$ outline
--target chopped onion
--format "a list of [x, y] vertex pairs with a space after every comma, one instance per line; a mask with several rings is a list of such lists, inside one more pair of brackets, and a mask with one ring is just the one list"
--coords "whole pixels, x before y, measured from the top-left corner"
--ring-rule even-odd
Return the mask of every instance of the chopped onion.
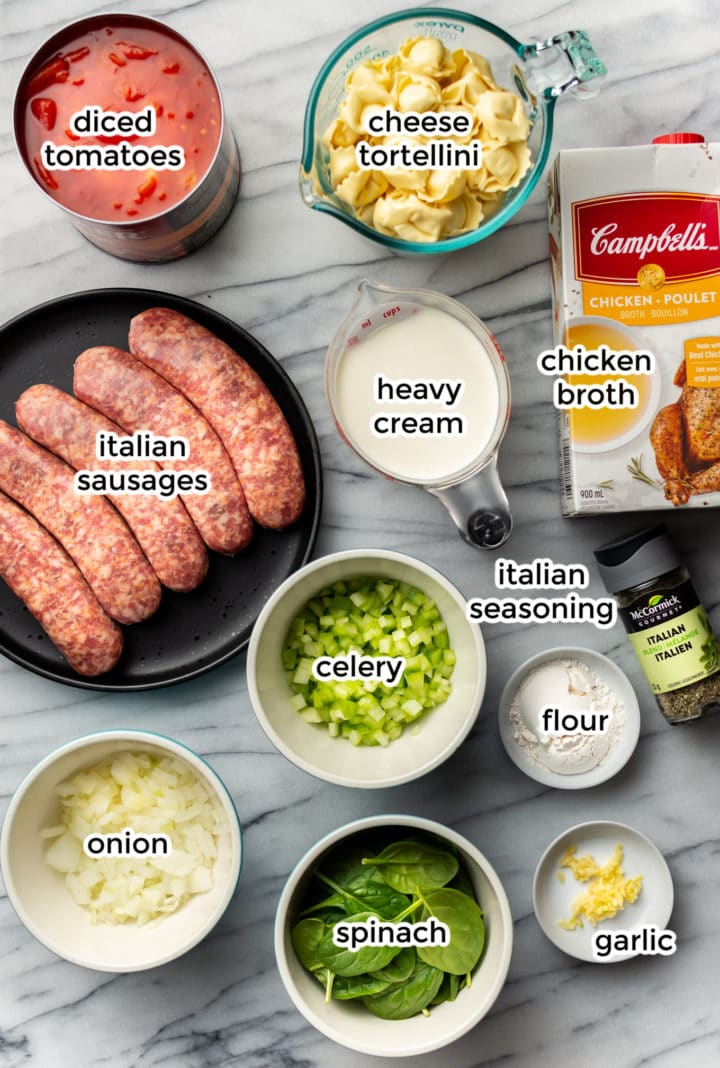
[[[210, 891], [219, 835], [226, 829], [226, 818], [217, 800], [195, 776], [191, 768], [178, 758], [144, 753], [123, 752], [110, 761], [82, 771], [56, 788], [63, 809], [60, 822], [39, 832], [50, 843], [45, 853], [46, 864], [65, 877], [65, 884], [76, 903], [89, 911], [91, 922], [114, 924], [133, 922], [141, 925], [176, 911], [191, 895]], [[164, 834], [170, 839], [171, 849], [168, 855], [125, 856], [119, 855], [90, 857], [83, 852], [83, 842], [88, 835], [121, 833], [128, 826], [136, 834]]]

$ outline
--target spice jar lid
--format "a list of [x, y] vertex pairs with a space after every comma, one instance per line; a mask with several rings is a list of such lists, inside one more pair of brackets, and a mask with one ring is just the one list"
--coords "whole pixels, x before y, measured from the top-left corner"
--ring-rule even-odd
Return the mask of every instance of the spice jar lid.
[[681, 566], [681, 561], [663, 523], [619, 538], [600, 546], [594, 553], [602, 580], [609, 592], [617, 593], [658, 577]]

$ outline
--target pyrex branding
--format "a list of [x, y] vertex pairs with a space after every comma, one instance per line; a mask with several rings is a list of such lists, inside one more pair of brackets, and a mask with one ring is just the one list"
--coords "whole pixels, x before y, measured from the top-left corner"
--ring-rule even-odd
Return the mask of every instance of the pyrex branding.
[[686, 193], [639, 193], [580, 201], [573, 204], [575, 273], [579, 280], [636, 284], [638, 268], [651, 257], [657, 258], [669, 283], [718, 273], [718, 249], [720, 245], [720, 197]]

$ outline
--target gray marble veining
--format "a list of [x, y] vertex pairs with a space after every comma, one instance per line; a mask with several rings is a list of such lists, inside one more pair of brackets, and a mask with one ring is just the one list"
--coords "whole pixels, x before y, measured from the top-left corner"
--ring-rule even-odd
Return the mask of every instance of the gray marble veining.
[[[319, 783], [277, 754], [255, 721], [246, 692], [244, 655], [200, 679], [165, 690], [124, 696], [85, 692], [51, 683], [0, 658], [0, 793], [3, 811], [20, 778], [48, 751], [70, 738], [100, 727], [121, 726], [162, 730], [205, 755], [232, 789], [245, 830], [245, 863], [237, 896], [213, 935], [186, 957], [155, 971], [115, 977], [86, 971], [56, 959], [19, 924], [5, 896], [0, 899], [0, 1065], [4, 1068], [155, 1068], [329, 1068], [387, 1064], [340, 1049], [314, 1031], [290, 1004], [275, 968], [272, 946], [273, 913], [284, 879], [307, 846], [347, 819], [387, 811], [405, 811], [444, 820], [473, 840], [495, 865], [511, 899], [516, 941], [509, 979], [489, 1017], [451, 1049], [408, 1064], [542, 1068], [581, 1064], [587, 1068], [709, 1068], [720, 1061], [718, 871], [719, 721], [673, 730], [662, 722], [621, 629], [486, 627], [490, 678], [483, 710], [469, 739], [450, 761], [419, 782], [389, 791], [350, 791]], [[468, 597], [493, 593], [491, 559], [461, 543], [439, 503], [418, 491], [379, 480], [341, 443], [330, 421], [322, 387], [324, 352], [362, 277], [402, 286], [428, 286], [459, 298], [489, 324], [507, 355], [513, 386], [513, 415], [499, 463], [517, 524], [507, 554], [524, 561], [540, 554], [591, 564], [591, 547], [634, 520], [561, 520], [554, 417], [533, 359], [552, 337], [543, 184], [512, 223], [479, 246], [451, 257], [396, 258], [301, 204], [296, 185], [304, 104], [313, 77], [332, 48], [356, 26], [404, 4], [369, 0], [357, 12], [333, 2], [198, 0], [172, 5], [150, 0], [130, 7], [166, 20], [198, 45], [215, 66], [242, 155], [241, 197], [227, 225], [209, 246], [173, 265], [145, 267], [114, 260], [87, 244], [29, 182], [14, 148], [10, 121], [15, 84], [30, 54], [46, 37], [72, 18], [121, 6], [3, 0], [0, 76], [0, 164], [3, 225], [0, 313], [3, 321], [45, 300], [79, 290], [104, 286], [146, 286], [192, 297], [243, 324], [281, 360], [301, 392], [318, 429], [327, 495], [316, 555], [349, 547], [382, 546], [415, 554], [444, 571]], [[510, 6], [481, 0], [471, 9], [526, 40], [581, 25], [588, 30], [610, 73], [598, 99], [560, 101], [553, 148], [645, 143], [659, 132], [691, 128], [717, 139], [718, 10], [711, 0], [572, 1], [520, 0]], [[669, 861], [675, 884], [679, 952], [670, 959], [643, 959], [609, 968], [580, 964], [558, 952], [544, 937], [532, 913], [532, 873], [550, 839], [574, 822], [592, 818], [619, 819], [649, 834]], [[498, 696], [509, 673], [532, 652], [570, 641], [609, 652], [636, 684], [642, 708], [642, 737], [634, 759], [614, 781], [576, 795], [543, 788], [516, 771], [501, 749], [495, 719]], [[672, 515], [672, 528], [716, 625], [720, 626], [720, 582], [716, 516]]]

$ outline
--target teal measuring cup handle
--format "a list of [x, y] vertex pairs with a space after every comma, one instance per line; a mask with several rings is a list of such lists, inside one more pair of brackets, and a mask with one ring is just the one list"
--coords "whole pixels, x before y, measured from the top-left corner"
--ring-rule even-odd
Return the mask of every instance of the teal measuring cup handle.
[[574, 95], [586, 97], [597, 95], [599, 88], [598, 82], [607, 74], [605, 66], [595, 52], [586, 31], [580, 30], [570, 30], [550, 37], [544, 40], [520, 46], [520, 54], [530, 69], [537, 88], [548, 101], [552, 101], [567, 91]]

